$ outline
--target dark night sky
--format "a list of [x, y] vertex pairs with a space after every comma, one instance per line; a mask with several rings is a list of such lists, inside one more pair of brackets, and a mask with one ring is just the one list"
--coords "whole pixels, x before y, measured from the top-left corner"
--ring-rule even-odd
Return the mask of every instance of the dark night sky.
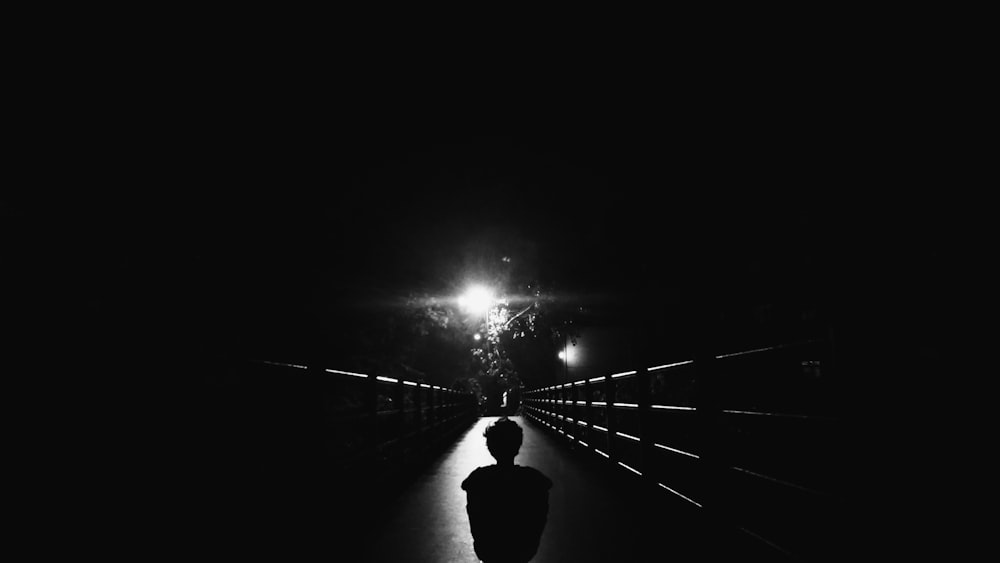
[[[882, 234], [899, 217], [917, 217], [922, 207], [911, 195], [900, 199], [877, 185], [886, 176], [876, 161], [890, 157], [873, 149], [871, 130], [862, 135], [847, 106], [818, 106], [817, 99], [779, 97], [754, 106], [747, 96], [736, 106], [702, 100], [696, 105], [658, 104], [652, 92], [639, 100], [622, 93], [604, 98], [553, 93], [465, 100], [454, 97], [423, 105], [420, 96], [305, 100], [301, 105], [283, 94], [264, 106], [260, 93], [244, 98], [228, 93], [161, 92], [155, 104], [115, 107], [119, 119], [109, 123], [87, 118], [62, 142], [84, 147], [54, 170], [40, 166], [42, 178], [80, 181], [80, 189], [16, 199], [6, 207], [11, 241], [28, 265], [50, 268], [54, 292], [66, 297], [71, 326], [89, 334], [95, 318], [109, 335], [135, 338], [134, 325], [155, 340], [210, 348], [233, 332], [271, 331], [321, 309], [335, 316], [341, 308], [410, 292], [455, 292], [471, 263], [488, 249], [523, 260], [557, 291], [575, 295], [629, 295], [644, 273], [657, 287], [696, 286], [712, 278], [704, 264], [734, 264], [724, 285], [738, 294], [748, 267], [781, 272], [810, 259], [825, 291], [857, 270], [877, 253], [865, 239]], [[896, 234], [895, 249], [916, 256], [929, 236], [910, 224]]]

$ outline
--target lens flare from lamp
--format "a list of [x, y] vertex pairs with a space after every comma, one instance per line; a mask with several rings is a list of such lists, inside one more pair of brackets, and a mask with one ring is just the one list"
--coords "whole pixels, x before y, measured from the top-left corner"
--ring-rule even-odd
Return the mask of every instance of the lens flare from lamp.
[[476, 285], [471, 287], [458, 299], [458, 303], [461, 308], [469, 313], [480, 314], [486, 313], [495, 302], [495, 298], [492, 291], [485, 287]]
[[565, 361], [571, 365], [575, 363], [579, 355], [575, 346], [569, 346], [564, 349], [558, 352], [558, 358]]

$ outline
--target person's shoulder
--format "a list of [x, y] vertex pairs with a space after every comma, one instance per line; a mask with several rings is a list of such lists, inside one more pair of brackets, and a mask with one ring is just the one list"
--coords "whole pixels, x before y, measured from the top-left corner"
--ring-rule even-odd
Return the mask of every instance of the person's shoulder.
[[517, 466], [522, 479], [531, 486], [541, 489], [548, 490], [553, 486], [553, 482], [540, 471], [534, 468], [525, 466]]
[[468, 476], [461, 484], [461, 488], [468, 491], [477, 487], [486, 479], [488, 479], [488, 474], [491, 466], [483, 466], [485, 467], [480, 467], [472, 471]]

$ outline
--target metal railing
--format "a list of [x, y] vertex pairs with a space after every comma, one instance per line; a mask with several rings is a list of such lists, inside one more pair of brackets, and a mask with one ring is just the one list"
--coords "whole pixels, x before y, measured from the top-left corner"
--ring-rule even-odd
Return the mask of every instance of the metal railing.
[[749, 539], [748, 543], [791, 558], [805, 556], [826, 542], [837, 541], [834, 535], [843, 492], [842, 477], [845, 462], [844, 423], [838, 412], [837, 394], [829, 392], [829, 373], [820, 375], [821, 366], [830, 366], [827, 343], [814, 340], [631, 370], [524, 392], [526, 416], [559, 436], [593, 452], [596, 456], [706, 516], [715, 523]]
[[310, 411], [306, 416], [311, 427], [301, 429], [314, 435], [313, 443], [322, 445], [320, 455], [333, 471], [377, 473], [392, 471], [438, 446], [446, 444], [474, 421], [478, 414], [476, 398], [472, 393], [419, 382], [377, 375], [263, 360], [251, 360], [250, 364], [258, 368], [257, 388], [272, 399], [262, 403], [265, 407], [278, 409], [277, 417], [299, 415], [295, 411]]

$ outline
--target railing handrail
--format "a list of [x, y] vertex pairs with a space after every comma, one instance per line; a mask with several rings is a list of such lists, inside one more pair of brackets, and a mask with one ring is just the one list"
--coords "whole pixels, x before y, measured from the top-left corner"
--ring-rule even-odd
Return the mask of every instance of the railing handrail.
[[[715, 361], [758, 354], [780, 350], [784, 350], [812, 344], [823, 343], [823, 339], [812, 339], [802, 341], [780, 344], [714, 356]], [[638, 374], [638, 370], [624, 371], [606, 375], [581, 379], [541, 388], [526, 390], [522, 393], [527, 394], [570, 387], [587, 383], [594, 383], [603, 381], [609, 378], [616, 379], [631, 377]], [[652, 366], [644, 369], [648, 373], [667, 370], [672, 370], [695, 364], [693, 359]]]
[[[395, 384], [402, 384], [408, 386], [447, 392], [465, 395], [475, 395], [471, 392], [458, 390], [420, 382], [378, 375], [374, 376], [376, 382]], [[284, 367], [305, 370], [309, 370], [308, 366], [283, 362], [278, 362], [270, 360], [264, 360], [252, 359], [251, 362], [280, 367]], [[324, 372], [338, 375], [342, 375], [365, 379], [373, 377], [372, 375], [329, 368], [323, 368]]]

